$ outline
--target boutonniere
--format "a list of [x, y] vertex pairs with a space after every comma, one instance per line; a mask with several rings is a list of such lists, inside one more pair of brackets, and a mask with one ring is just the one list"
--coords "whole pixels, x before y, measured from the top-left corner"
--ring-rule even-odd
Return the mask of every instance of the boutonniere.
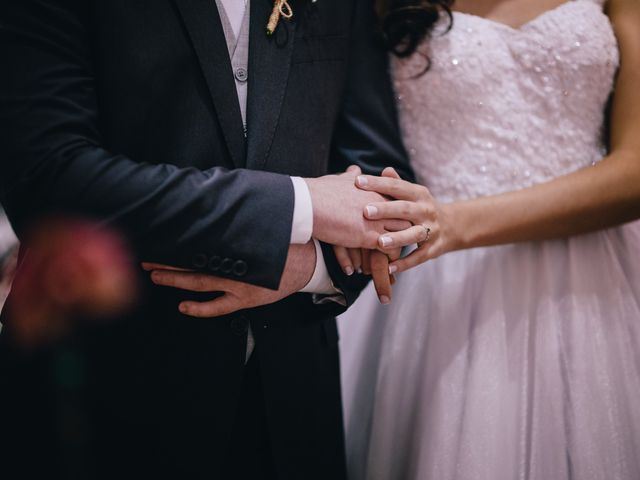
[[274, 0], [274, 6], [267, 25], [267, 35], [272, 35], [275, 31], [279, 22], [281, 17], [287, 19], [291, 19], [293, 16], [293, 11], [290, 5], [287, 0]]
[[[267, 25], [267, 35], [272, 35], [275, 31], [281, 18], [284, 18], [288, 20], [293, 17], [293, 10], [288, 1], [289, 0], [274, 0], [274, 6]], [[317, 0], [309, 0], [313, 3], [317, 3]]]

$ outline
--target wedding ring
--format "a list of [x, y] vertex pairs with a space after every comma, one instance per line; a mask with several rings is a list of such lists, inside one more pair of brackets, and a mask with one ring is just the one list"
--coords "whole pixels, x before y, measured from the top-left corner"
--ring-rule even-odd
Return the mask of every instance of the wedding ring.
[[430, 239], [431, 235], [431, 229], [425, 225], [424, 224], [420, 224], [420, 225], [425, 231], [425, 239], [420, 242], [418, 242], [419, 246], [421, 244], [427, 243]]

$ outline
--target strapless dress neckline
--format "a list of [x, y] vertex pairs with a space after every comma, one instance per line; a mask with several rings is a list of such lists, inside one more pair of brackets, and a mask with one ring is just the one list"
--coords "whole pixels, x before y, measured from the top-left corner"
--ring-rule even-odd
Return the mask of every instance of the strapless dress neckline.
[[461, 16], [470, 17], [493, 24], [500, 27], [510, 30], [516, 33], [521, 33], [529, 27], [545, 20], [547, 16], [552, 15], [578, 0], [568, 0], [552, 8], [546, 10], [537, 15], [533, 18], [523, 23], [518, 26], [514, 26], [482, 16], [456, 10], [452, 11], [453, 16]]

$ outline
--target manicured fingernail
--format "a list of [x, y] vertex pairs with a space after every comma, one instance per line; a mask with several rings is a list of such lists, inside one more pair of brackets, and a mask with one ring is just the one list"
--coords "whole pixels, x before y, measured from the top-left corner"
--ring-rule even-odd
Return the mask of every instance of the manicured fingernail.
[[368, 179], [364, 176], [358, 176], [357, 178], [357, 182], [359, 186], [364, 187], [368, 185]]
[[362, 268], [358, 268], [357, 271], [358, 274], [362, 274], [363, 272]]
[[389, 274], [392, 275], [398, 271], [398, 267], [395, 265], [390, 265], [389, 268]]
[[370, 218], [374, 218], [378, 213], [378, 208], [370, 205], [366, 207], [367, 216]]
[[380, 243], [382, 247], [387, 247], [393, 244], [393, 240], [391, 237], [387, 236], [381, 236], [379, 240]]
[[381, 304], [386, 305], [390, 304], [391, 302], [390, 298], [388, 296], [382, 295], [384, 296], [380, 296], [379, 299]]
[[158, 282], [160, 279], [160, 275], [159, 273], [154, 271], [154, 272], [151, 273], [151, 278], [153, 282]]
[[354, 274], [354, 270], [353, 267], [349, 266], [347, 266], [344, 271], [347, 276], [350, 276]]
[[188, 310], [186, 306], [182, 304], [180, 304], [179, 307], [179, 311], [182, 313], [187, 313]]

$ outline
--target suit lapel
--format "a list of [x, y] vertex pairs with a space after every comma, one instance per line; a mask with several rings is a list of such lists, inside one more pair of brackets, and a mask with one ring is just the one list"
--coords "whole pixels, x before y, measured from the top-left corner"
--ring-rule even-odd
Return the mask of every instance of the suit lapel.
[[251, 0], [251, 15], [249, 61], [249, 76], [247, 113], [248, 133], [247, 168], [262, 169], [266, 164], [277, 127], [286, 91], [292, 56], [296, 23], [295, 21], [302, 12], [296, 10], [303, 2], [290, 1], [294, 9], [294, 21], [281, 20], [282, 24], [278, 28], [273, 36], [266, 36], [266, 25], [273, 7], [273, 0]]
[[190, 37], [208, 87], [231, 156], [236, 167], [244, 167], [246, 158], [246, 144], [244, 136], [242, 120], [227, 44], [219, 14], [214, 0], [174, 0]]

